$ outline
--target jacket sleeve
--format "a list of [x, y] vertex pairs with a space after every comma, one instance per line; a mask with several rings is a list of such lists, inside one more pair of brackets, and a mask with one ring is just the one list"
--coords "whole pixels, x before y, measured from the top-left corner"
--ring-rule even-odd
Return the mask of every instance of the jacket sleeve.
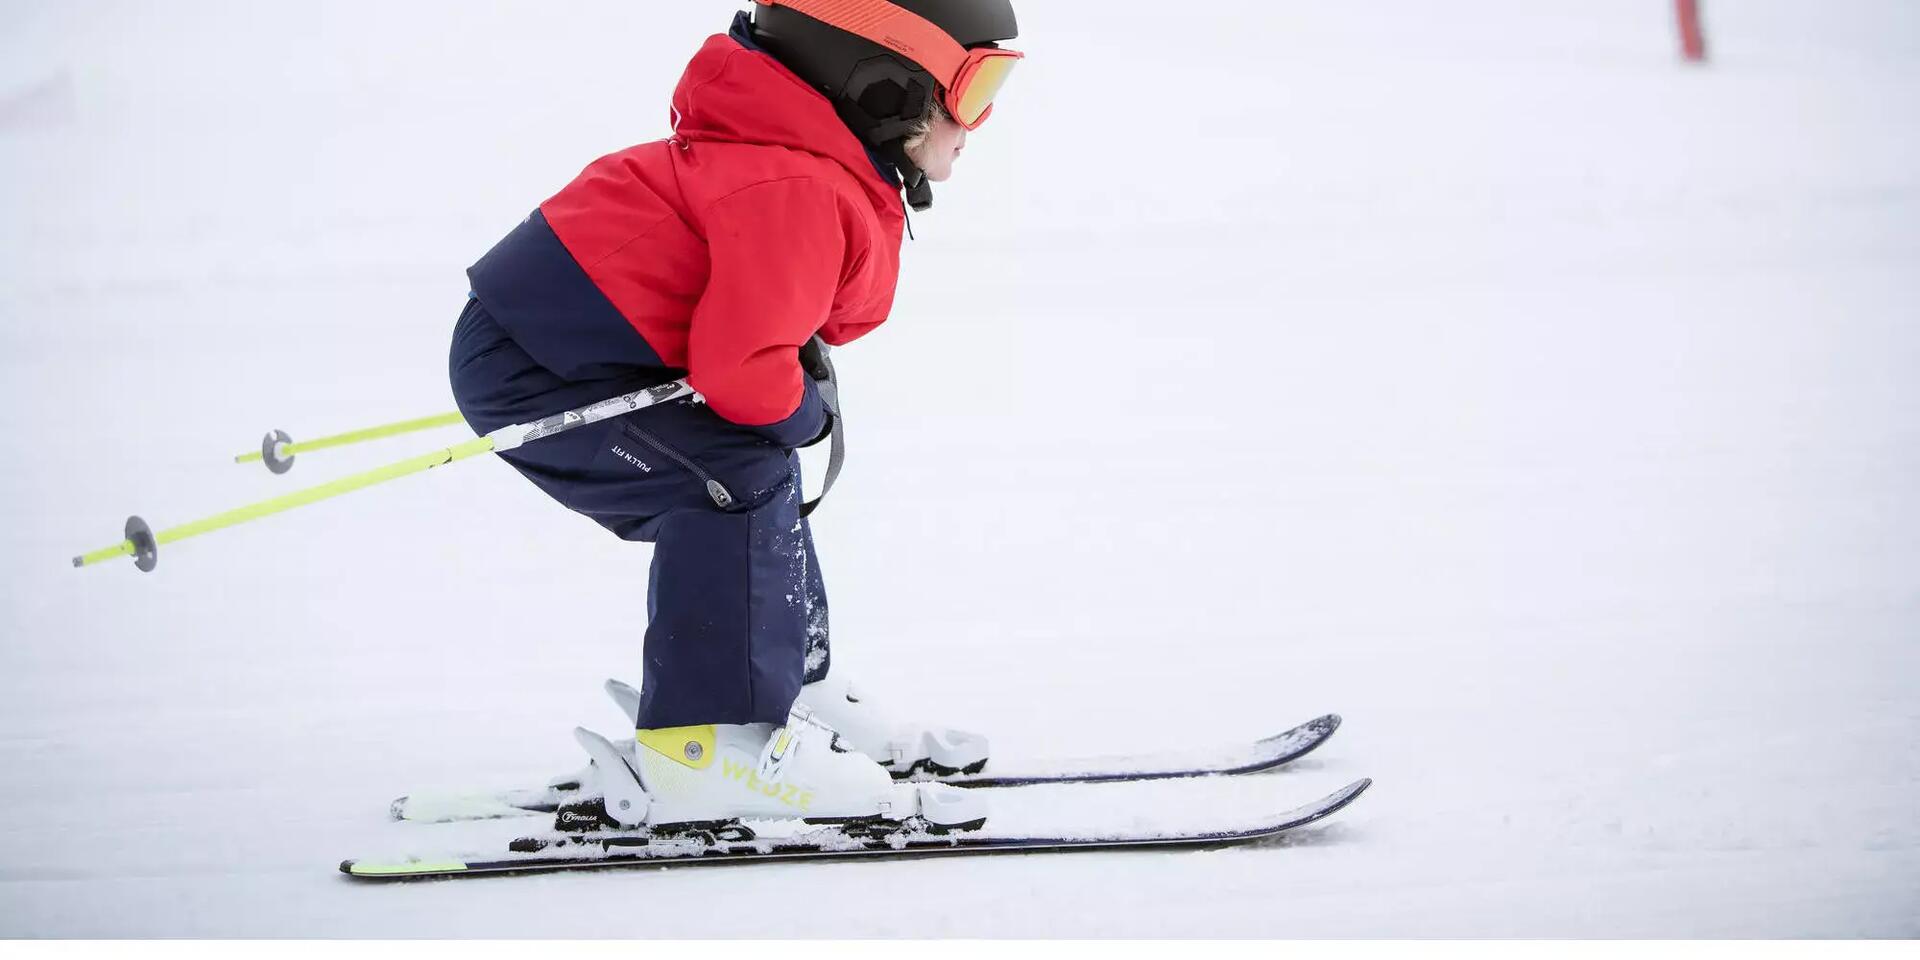
[[848, 240], [837, 194], [830, 185], [806, 177], [754, 184], [713, 203], [704, 219], [711, 266], [709, 281], [691, 316], [688, 344], [689, 383], [705, 397], [712, 411], [728, 421], [755, 429], [782, 446], [795, 447], [817, 438], [824, 428], [826, 415], [815, 385], [801, 370], [797, 350], [826, 322], [838, 291]]

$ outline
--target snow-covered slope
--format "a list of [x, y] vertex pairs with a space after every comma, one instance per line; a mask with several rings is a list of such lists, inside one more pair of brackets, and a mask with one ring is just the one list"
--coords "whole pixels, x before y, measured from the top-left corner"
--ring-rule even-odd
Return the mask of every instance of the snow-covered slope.
[[840, 355], [855, 459], [818, 524], [841, 668], [942, 718], [1055, 752], [1102, 753], [1240, 739], [1336, 709], [1348, 722], [1329, 747], [1257, 788], [1304, 800], [1365, 774], [1378, 783], [1352, 810], [1282, 846], [1228, 851], [631, 873], [369, 888], [332, 873], [341, 856], [441, 845], [442, 833], [383, 821], [387, 799], [410, 790], [536, 780], [576, 765], [571, 725], [618, 726], [596, 691], [603, 675], [636, 677], [648, 553], [556, 508], [499, 462], [467, 464], [166, 549], [158, 572], [68, 568], [69, 556], [114, 542], [129, 512], [165, 526], [429, 448], [458, 430], [304, 457], [287, 478], [226, 462], [273, 426], [306, 436], [449, 409], [444, 355], [470, 260], [593, 156], [666, 133], [665, 99], [686, 57], [730, 16], [728, 3], [230, 3], [0, 6], [0, 495], [0, 935], [706, 935], [711, 934], [1920, 935], [1920, 419], [1920, 278], [1920, 12], [1902, 1], [1710, 3], [1711, 67], [1679, 65], [1666, 2], [1184, 4], [1170, 25], [1128, 5], [1023, 4], [1025, 68], [917, 228], [892, 323]]

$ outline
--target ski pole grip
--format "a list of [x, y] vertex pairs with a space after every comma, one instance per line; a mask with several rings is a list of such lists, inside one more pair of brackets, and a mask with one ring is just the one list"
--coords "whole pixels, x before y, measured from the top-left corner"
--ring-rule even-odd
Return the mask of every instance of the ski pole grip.
[[531, 424], [512, 424], [487, 433], [486, 437], [492, 441], [494, 453], [516, 449], [524, 444], [594, 423], [684, 397], [699, 397], [684, 378], [607, 399], [588, 406], [551, 415]]

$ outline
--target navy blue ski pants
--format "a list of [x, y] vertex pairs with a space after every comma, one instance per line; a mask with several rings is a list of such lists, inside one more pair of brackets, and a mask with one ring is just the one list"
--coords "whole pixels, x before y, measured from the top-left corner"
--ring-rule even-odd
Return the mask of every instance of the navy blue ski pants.
[[[526, 444], [500, 456], [555, 500], [627, 540], [653, 543], [638, 727], [642, 729], [715, 723], [784, 722], [803, 682], [823, 678], [828, 668], [827, 605], [809, 527], [800, 513], [802, 494], [798, 457], [757, 434], [725, 421], [703, 404], [684, 400], [640, 410]], [[453, 334], [449, 373], [459, 410], [477, 434], [533, 420], [674, 379], [679, 371], [635, 367], [629, 377], [571, 382], [536, 364], [477, 300], [469, 300]], [[554, 571], [558, 591], [579, 583], [583, 602], [605, 590], [593, 570]], [[620, 629], [618, 616], [630, 606], [610, 602], [607, 617], [588, 619]], [[552, 598], [557, 590], [540, 589], [533, 594]]]

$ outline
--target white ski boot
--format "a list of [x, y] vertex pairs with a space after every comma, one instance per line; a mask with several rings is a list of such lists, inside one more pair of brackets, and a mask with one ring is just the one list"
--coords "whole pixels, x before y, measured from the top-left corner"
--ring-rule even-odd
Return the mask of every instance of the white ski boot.
[[842, 744], [833, 730], [813, 719], [806, 707], [796, 704], [786, 726], [718, 724], [639, 731], [632, 746], [618, 746], [586, 729], [576, 729], [576, 738], [593, 758], [587, 790], [598, 790], [607, 818], [625, 827], [752, 820], [800, 819], [816, 822], [883, 821], [902, 823], [919, 817], [932, 830], [975, 829], [986, 821], [985, 795], [937, 784], [896, 784], [884, 768]]
[[[937, 778], [979, 773], [988, 765], [989, 740], [981, 735], [955, 729], [899, 721], [886, 713], [848, 680], [835, 676], [803, 686], [798, 700], [812, 711], [812, 717], [838, 733], [844, 743], [885, 767], [898, 780], [923, 772]], [[641, 695], [636, 688], [611, 678], [605, 683], [605, 691], [630, 722], [637, 717]], [[552, 786], [558, 789], [579, 782], [581, 774], [554, 779]]]
[[979, 773], [986, 767], [989, 756], [988, 738], [975, 733], [900, 720], [888, 714], [843, 677], [831, 677], [802, 687], [798, 701], [810, 708], [814, 717], [840, 733], [846, 742], [886, 768], [897, 779], [923, 772], [940, 777]]

